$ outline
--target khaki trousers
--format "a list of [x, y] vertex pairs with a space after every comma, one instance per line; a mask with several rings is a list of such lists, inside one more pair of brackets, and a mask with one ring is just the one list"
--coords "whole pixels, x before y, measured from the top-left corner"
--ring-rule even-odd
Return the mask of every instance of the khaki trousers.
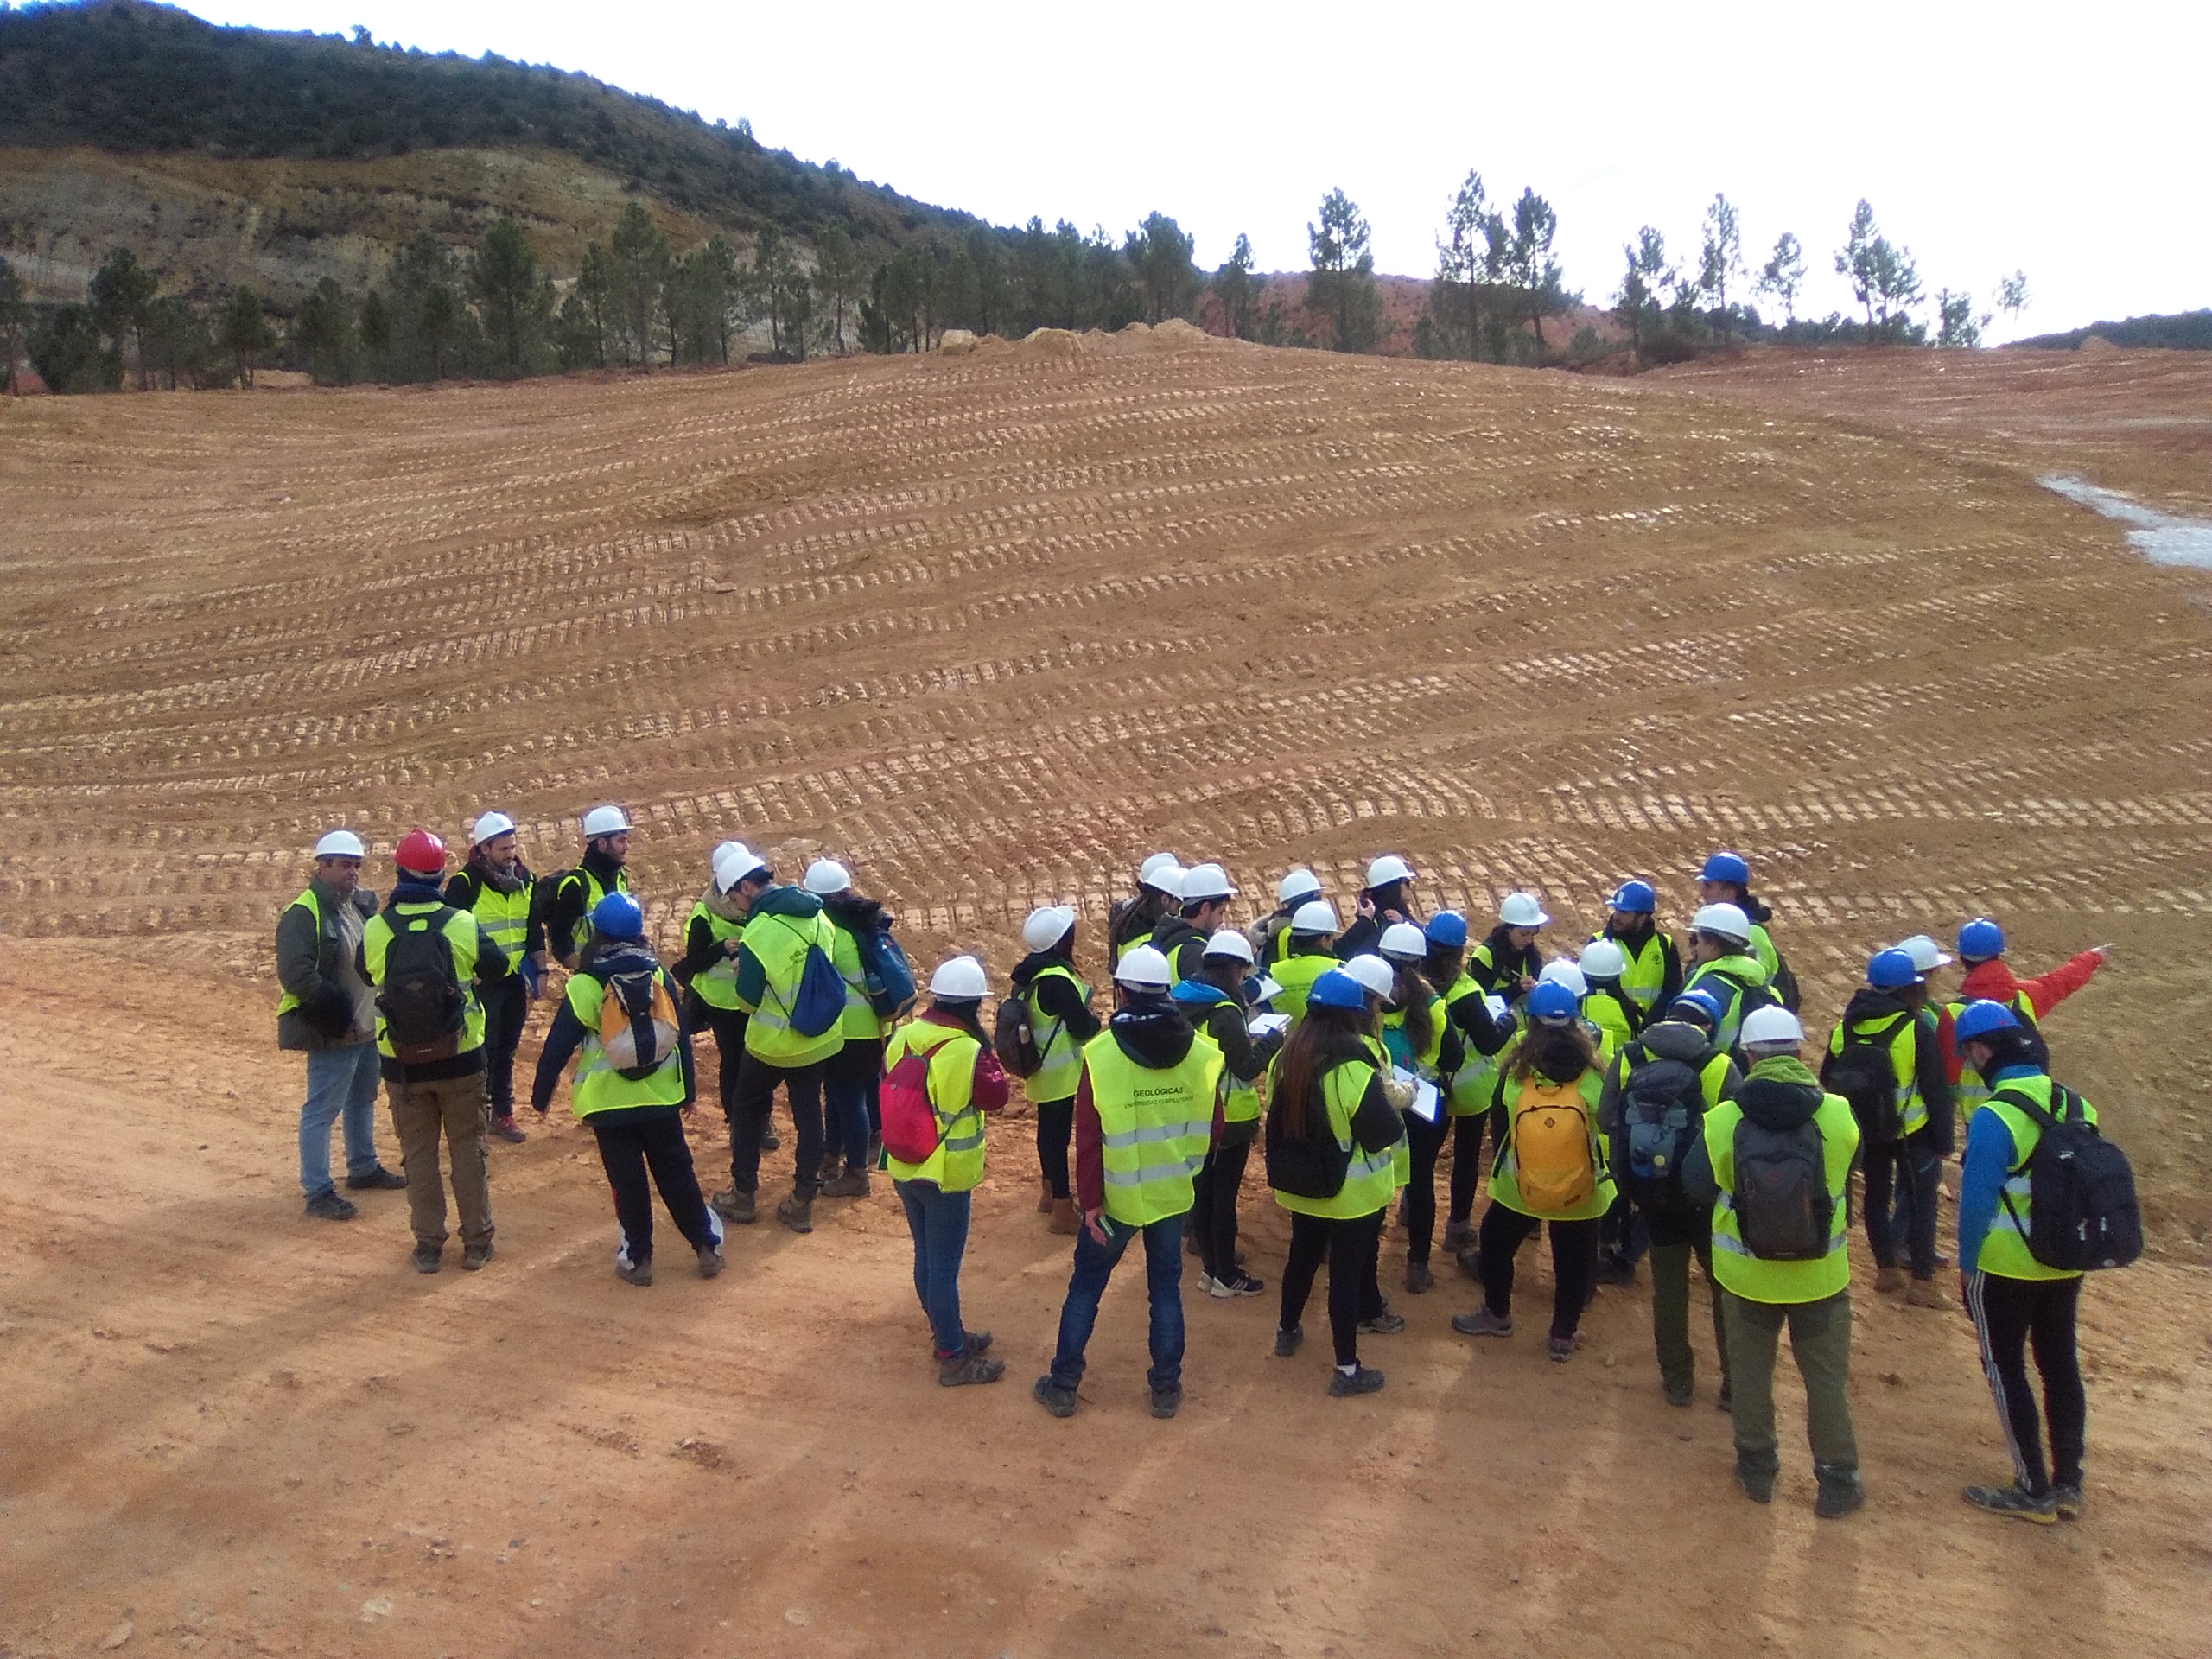
[[489, 1113], [485, 1074], [480, 1070], [461, 1077], [427, 1082], [386, 1082], [391, 1116], [401, 1147], [412, 1232], [418, 1243], [442, 1245], [448, 1237], [446, 1200], [439, 1160], [439, 1140], [442, 1132], [448, 1151], [454, 1200], [464, 1243], [488, 1241], [494, 1233], [489, 1204], [486, 1140]]

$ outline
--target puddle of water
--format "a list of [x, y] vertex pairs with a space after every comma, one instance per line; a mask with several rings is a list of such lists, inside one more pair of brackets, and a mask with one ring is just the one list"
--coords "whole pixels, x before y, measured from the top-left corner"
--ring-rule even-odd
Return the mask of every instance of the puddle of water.
[[2212, 521], [2170, 514], [2145, 505], [2121, 493], [2096, 486], [2075, 475], [2046, 475], [2038, 480], [2045, 487], [2113, 519], [2133, 525], [2126, 538], [2153, 563], [2212, 569]]

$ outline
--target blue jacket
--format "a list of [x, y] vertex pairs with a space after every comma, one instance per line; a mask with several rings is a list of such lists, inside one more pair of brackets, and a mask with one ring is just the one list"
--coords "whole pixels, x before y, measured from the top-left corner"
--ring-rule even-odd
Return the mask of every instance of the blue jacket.
[[[1961, 1271], [1978, 1272], [1979, 1252], [1997, 1211], [2005, 1184], [2018, 1155], [2009, 1129], [1997, 1112], [1978, 1109], [1969, 1123], [1958, 1200], [1957, 1230]], [[1989, 1081], [1993, 1091], [2011, 1083], [2040, 1075], [2033, 1065], [2020, 1064], [2001, 1069]]]

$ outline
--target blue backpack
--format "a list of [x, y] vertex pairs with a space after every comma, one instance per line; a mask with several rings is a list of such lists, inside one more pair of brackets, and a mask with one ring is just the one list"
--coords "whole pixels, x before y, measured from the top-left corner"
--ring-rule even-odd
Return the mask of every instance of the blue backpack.
[[918, 985], [909, 959], [891, 933], [892, 923], [887, 918], [875, 929], [854, 936], [863, 972], [863, 987], [872, 1008], [880, 1017], [902, 1017], [917, 1001]]
[[790, 1025], [804, 1038], [821, 1037], [835, 1028], [841, 1021], [846, 1003], [847, 985], [830, 955], [818, 943], [810, 940], [801, 975], [789, 1009]]

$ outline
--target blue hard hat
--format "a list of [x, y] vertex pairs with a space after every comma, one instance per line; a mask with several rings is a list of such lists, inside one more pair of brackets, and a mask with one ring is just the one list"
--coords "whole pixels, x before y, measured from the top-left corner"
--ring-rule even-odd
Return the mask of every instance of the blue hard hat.
[[1651, 885], [1643, 881], [1632, 880], [1622, 884], [1609, 900], [1609, 907], [1616, 911], [1637, 914], [1650, 914], [1656, 911], [1656, 895]]
[[606, 894], [592, 908], [589, 919], [594, 928], [603, 936], [616, 938], [636, 938], [643, 936], [642, 912], [637, 901], [626, 893], [616, 892]]
[[1721, 1000], [1702, 987], [1694, 987], [1675, 996], [1667, 1012], [1669, 1019], [1686, 1007], [1696, 1011], [1708, 1027], [1717, 1030], [1726, 1011]]
[[1898, 989], [1922, 982], [1922, 978], [1910, 954], [1902, 949], [1891, 948], [1876, 952], [1868, 961], [1866, 980], [1869, 986], [1877, 989]]
[[1435, 912], [1425, 924], [1425, 936], [1432, 944], [1448, 949], [1465, 948], [1469, 937], [1469, 929], [1465, 917], [1456, 911], [1446, 910]]
[[2005, 948], [2003, 931], [1997, 923], [1986, 918], [1972, 919], [1960, 928], [1957, 937], [1957, 950], [1960, 957], [1969, 961], [1993, 959], [2002, 956]]
[[1954, 1029], [1955, 1039], [1960, 1042], [1984, 1039], [1999, 1031], [2020, 1029], [2019, 1021], [2010, 1008], [2000, 1003], [1985, 999], [1971, 1002], [1955, 1016]]
[[1528, 993], [1522, 1005], [1525, 1011], [1531, 1018], [1556, 1020], [1573, 1018], [1578, 1012], [1579, 1003], [1575, 995], [1565, 985], [1554, 980], [1539, 983]]
[[1313, 982], [1307, 999], [1309, 1005], [1349, 1011], [1364, 1010], [1368, 993], [1359, 982], [1343, 971], [1332, 969], [1324, 972]]
[[1708, 857], [1700, 871], [1700, 880], [1729, 883], [1748, 888], [1751, 880], [1748, 864], [1741, 856], [1732, 852], [1715, 852]]

